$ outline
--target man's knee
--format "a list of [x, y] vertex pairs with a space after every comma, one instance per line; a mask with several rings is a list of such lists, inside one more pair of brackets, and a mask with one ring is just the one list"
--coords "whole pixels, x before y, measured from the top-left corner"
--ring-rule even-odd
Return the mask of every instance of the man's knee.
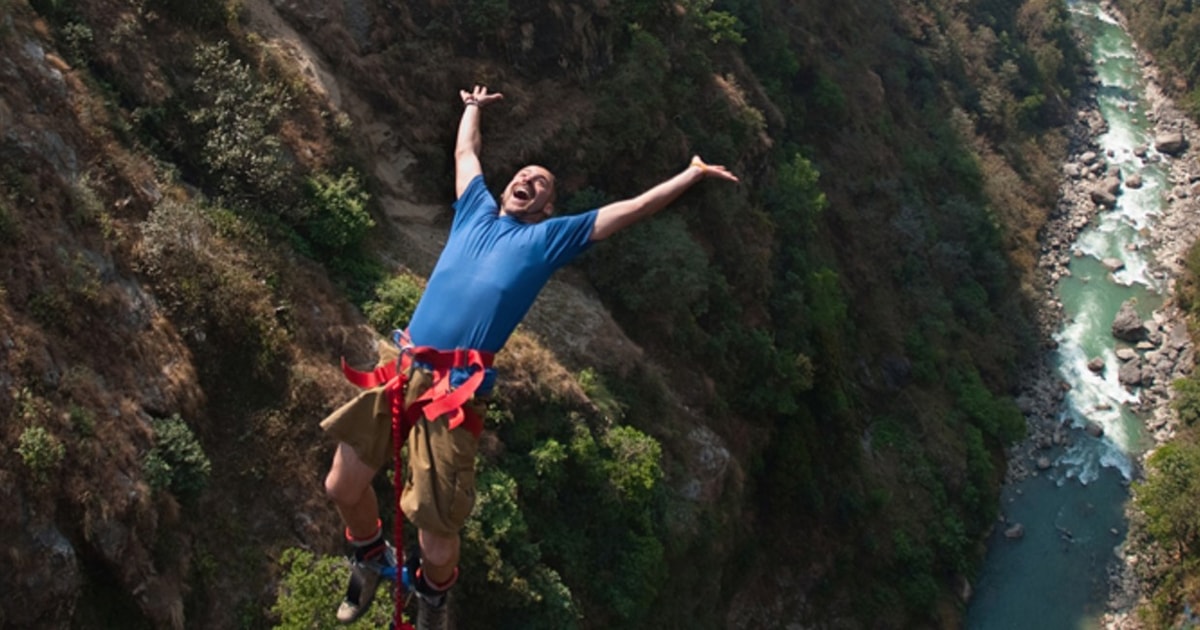
[[422, 529], [419, 534], [421, 553], [423, 563], [439, 567], [451, 567], [456, 566], [459, 558], [460, 539], [457, 535], [449, 536], [437, 534]]
[[377, 471], [362, 461], [350, 446], [344, 443], [340, 443], [334, 457], [330, 470], [324, 482], [326, 496], [335, 503], [342, 505], [353, 505], [360, 501], [364, 493]]

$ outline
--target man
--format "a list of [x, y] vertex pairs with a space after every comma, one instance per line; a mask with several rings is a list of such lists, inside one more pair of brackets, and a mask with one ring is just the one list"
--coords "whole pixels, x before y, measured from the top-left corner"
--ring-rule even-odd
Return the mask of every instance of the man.
[[[495, 381], [489, 358], [503, 346], [553, 272], [572, 260], [594, 243], [662, 209], [690, 187], [708, 176], [737, 183], [737, 178], [722, 166], [707, 165], [697, 155], [685, 170], [637, 196], [578, 215], [553, 218], [556, 191], [554, 174], [536, 164], [524, 167], [508, 182], [498, 205], [482, 181], [480, 111], [504, 97], [478, 85], [470, 92], [459, 92], [464, 106], [455, 146], [456, 213], [447, 242], [407, 330], [412, 343], [421, 349], [404, 391], [405, 408], [447, 398], [453, 387], [482, 397]], [[474, 504], [474, 459], [482, 423], [479, 401], [473, 398], [429, 419], [433, 402], [417, 417], [407, 440], [409, 477], [403, 492], [401, 509], [419, 531], [420, 565], [413, 583], [419, 599], [418, 629], [446, 628], [446, 593], [458, 578], [459, 533]], [[370, 607], [382, 569], [395, 566], [395, 553], [385, 541], [371, 480], [388, 459], [392, 405], [382, 387], [370, 388], [323, 420], [322, 427], [339, 442], [325, 486], [344, 522], [346, 539], [355, 548], [351, 583], [337, 616], [347, 624], [359, 618]], [[471, 351], [469, 365], [464, 351]]]

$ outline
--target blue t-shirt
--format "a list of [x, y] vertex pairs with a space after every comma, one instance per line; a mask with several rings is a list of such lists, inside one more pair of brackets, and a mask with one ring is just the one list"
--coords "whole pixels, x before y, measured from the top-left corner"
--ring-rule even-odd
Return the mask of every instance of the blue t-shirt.
[[509, 216], [500, 216], [497, 203], [480, 176], [474, 177], [454, 205], [456, 211], [449, 237], [410, 323], [409, 332], [414, 344], [435, 347], [444, 350], [464, 348], [498, 352], [531, 307], [537, 295], [555, 271], [588, 249], [597, 211], [548, 219], [535, 224], [525, 224]]

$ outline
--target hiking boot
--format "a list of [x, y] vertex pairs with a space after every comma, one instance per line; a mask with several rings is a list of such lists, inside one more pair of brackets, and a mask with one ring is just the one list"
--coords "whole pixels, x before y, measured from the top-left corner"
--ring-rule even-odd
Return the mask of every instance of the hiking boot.
[[427, 595], [419, 590], [417, 594], [418, 606], [418, 613], [416, 630], [448, 630], [448, 594], [444, 592], [434, 596]]
[[340, 605], [337, 611], [337, 619], [340, 623], [348, 624], [357, 620], [368, 611], [373, 601], [381, 576], [394, 579], [397, 564], [395, 551], [390, 542], [386, 542], [363, 558], [352, 558], [350, 576], [344, 601]]

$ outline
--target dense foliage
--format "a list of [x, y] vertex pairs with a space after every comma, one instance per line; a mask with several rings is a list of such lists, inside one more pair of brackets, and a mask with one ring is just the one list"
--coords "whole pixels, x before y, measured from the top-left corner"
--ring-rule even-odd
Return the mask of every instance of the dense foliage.
[[[1182, 425], [1173, 440], [1154, 451], [1146, 460], [1146, 479], [1134, 485], [1134, 512], [1131, 518], [1131, 537], [1139, 543], [1147, 558], [1136, 567], [1148, 586], [1148, 601], [1139, 612], [1151, 627], [1173, 627], [1200, 598], [1200, 523], [1197, 519], [1200, 496], [1200, 378], [1194, 375], [1172, 383], [1174, 398], [1172, 404]], [[1193, 245], [1187, 256], [1187, 273], [1178, 287], [1178, 300], [1193, 325], [1200, 316], [1200, 246]]]
[[1191, 2], [1182, 2], [1175, 0], [1151, 0], [1144, 2], [1116, 2], [1130, 19], [1130, 25], [1138, 42], [1154, 54], [1162, 69], [1165, 86], [1179, 97], [1179, 102], [1187, 108], [1193, 117], [1200, 115], [1200, 66], [1197, 62], [1197, 52], [1200, 48], [1200, 13]]

